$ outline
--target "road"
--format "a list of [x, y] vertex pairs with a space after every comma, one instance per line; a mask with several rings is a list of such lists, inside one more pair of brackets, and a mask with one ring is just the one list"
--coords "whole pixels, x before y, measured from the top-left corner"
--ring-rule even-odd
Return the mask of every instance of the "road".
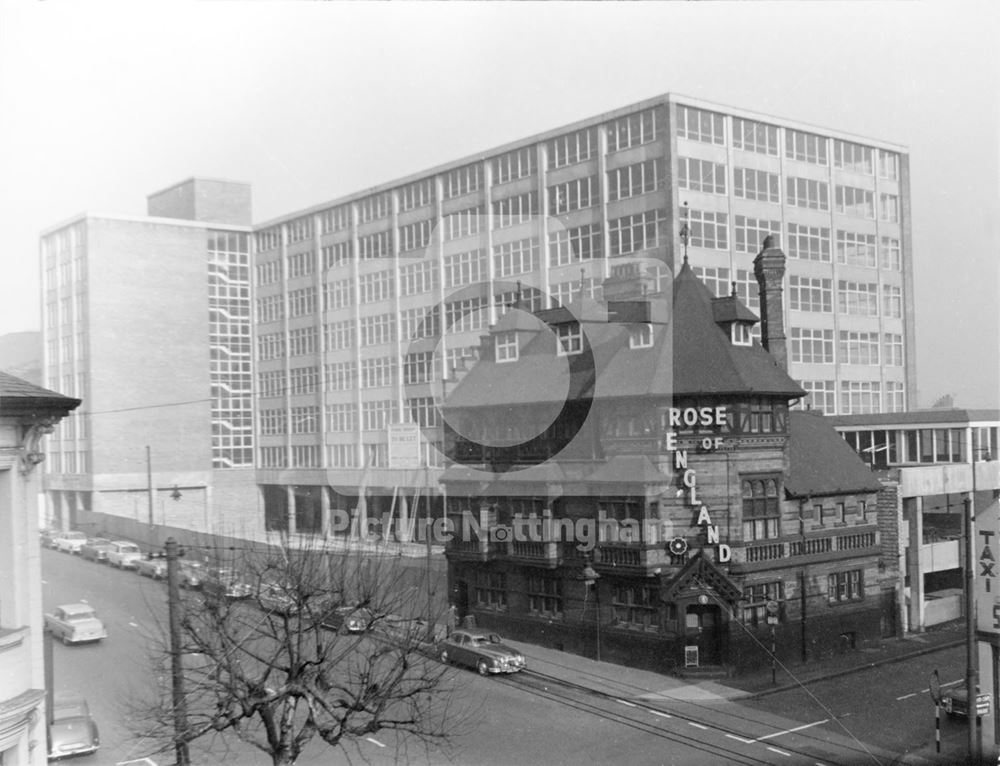
[[[933, 741], [933, 709], [926, 692], [929, 669], [938, 668], [944, 683], [961, 677], [961, 656], [953, 651], [936, 653], [924, 662], [912, 661], [873, 669], [837, 682], [828, 682], [741, 703], [602, 695], [530, 672], [507, 678], [481, 678], [473, 672], [456, 669], [447, 677], [455, 728], [448, 746], [426, 749], [412, 740], [401, 740], [385, 731], [360, 739], [343, 753], [316, 742], [298, 762], [307, 766], [355, 763], [359, 760], [374, 764], [461, 764], [465, 766], [507, 766], [525, 763], [578, 765], [584, 763], [672, 764], [679, 766], [728, 763], [845, 766], [894, 762], [896, 756]], [[53, 646], [56, 689], [84, 693], [103, 734], [101, 752], [76, 761], [83, 766], [107, 766], [149, 754], [150, 744], [133, 737], [129, 726], [157, 681], [152, 658], [166, 622], [166, 585], [47, 549], [42, 556], [45, 609], [73, 601], [85, 601], [96, 607], [111, 635], [98, 645]], [[232, 738], [197, 743], [192, 749], [193, 764], [248, 766], [271, 763], [265, 755]], [[961, 725], [945, 722], [945, 746], [961, 753]], [[153, 756], [159, 765], [173, 763], [171, 755]]]

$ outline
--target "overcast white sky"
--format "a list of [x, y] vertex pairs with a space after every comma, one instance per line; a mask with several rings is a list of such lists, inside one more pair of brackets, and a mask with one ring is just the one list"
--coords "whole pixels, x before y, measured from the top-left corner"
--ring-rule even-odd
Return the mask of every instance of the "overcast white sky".
[[146, 195], [194, 174], [252, 182], [257, 222], [643, 98], [670, 91], [905, 144], [911, 153], [919, 404], [925, 406], [949, 392], [962, 407], [1000, 407], [1000, 270], [998, 124], [1000, 4], [992, 2], [879, 2], [451, 3], [173, 2], [85, 3], [0, 0], [0, 333], [40, 329], [37, 244], [39, 231], [83, 211], [144, 215]]

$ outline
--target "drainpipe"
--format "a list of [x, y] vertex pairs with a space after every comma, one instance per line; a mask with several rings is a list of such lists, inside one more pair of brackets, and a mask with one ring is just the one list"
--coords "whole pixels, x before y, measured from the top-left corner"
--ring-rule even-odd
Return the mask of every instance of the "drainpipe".
[[807, 572], [805, 560], [806, 548], [804, 509], [805, 504], [810, 502], [810, 498], [800, 499], [800, 508], [799, 519], [803, 561], [800, 576], [800, 618], [801, 640], [801, 662], [806, 662], [808, 658], [807, 611]]

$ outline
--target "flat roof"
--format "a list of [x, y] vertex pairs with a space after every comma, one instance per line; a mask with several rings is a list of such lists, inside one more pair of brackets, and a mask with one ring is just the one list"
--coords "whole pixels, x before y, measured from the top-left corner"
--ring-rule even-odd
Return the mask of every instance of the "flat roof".
[[903, 412], [854, 415], [826, 416], [835, 428], [842, 430], [856, 430], [902, 426], [918, 427], [922, 426], [939, 427], [946, 424], [958, 425], [1000, 425], [1000, 410], [992, 409], [943, 409], [916, 410]]

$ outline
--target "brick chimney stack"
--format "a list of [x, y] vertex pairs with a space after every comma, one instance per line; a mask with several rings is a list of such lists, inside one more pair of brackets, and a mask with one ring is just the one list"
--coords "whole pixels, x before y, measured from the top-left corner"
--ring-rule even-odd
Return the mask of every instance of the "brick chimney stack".
[[786, 256], [780, 248], [777, 234], [765, 237], [761, 251], [754, 260], [754, 274], [759, 286], [761, 313], [762, 342], [764, 347], [773, 357], [777, 365], [787, 371], [788, 367], [786, 336], [784, 332], [782, 282], [785, 271]]

